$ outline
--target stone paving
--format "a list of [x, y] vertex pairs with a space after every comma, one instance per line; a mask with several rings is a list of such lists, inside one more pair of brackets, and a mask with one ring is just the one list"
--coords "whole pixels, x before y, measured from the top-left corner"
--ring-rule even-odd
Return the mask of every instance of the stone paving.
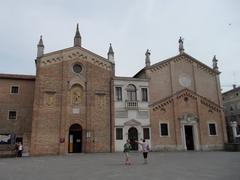
[[130, 153], [132, 165], [124, 165], [124, 157], [122, 153], [71, 154], [63, 156], [24, 157], [22, 158], [0, 158], [0, 180], [99, 180], [108, 180], [112, 179], [117, 180], [179, 180], [240, 180], [240, 152], [151, 152], [149, 158], [149, 164], [143, 164], [142, 153]]

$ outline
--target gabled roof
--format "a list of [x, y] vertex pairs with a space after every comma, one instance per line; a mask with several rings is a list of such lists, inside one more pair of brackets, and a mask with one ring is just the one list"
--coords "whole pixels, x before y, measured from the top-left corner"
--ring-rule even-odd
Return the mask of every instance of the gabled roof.
[[51, 56], [55, 54], [60, 54], [64, 52], [65, 51], [70, 51], [75, 49], [79, 49], [94, 56], [99, 58], [110, 63], [113, 63], [111, 62], [107, 59], [89, 50], [82, 47], [76, 46], [77, 47], [72, 47], [59, 50], [51, 52], [45, 54], [40, 58], [48, 57], [46, 56]]
[[189, 89], [186, 88], [179, 91], [174, 94], [162, 99], [151, 104], [149, 106], [153, 108], [153, 110], [156, 110], [165, 106], [170, 103], [172, 103], [174, 98], [176, 98], [178, 99], [184, 96], [186, 96], [190, 97], [194, 99], [200, 98], [201, 103], [208, 106], [212, 109], [219, 112], [220, 111], [224, 108], [214, 102], [205, 97], [200, 95], [193, 91]]
[[137, 126], [142, 124], [138, 121], [134, 119], [132, 119], [124, 123], [125, 126]]
[[135, 74], [133, 77], [135, 77], [143, 73], [146, 73], [144, 72], [148, 69], [153, 69], [158, 66], [162, 65], [166, 63], [181, 57], [186, 57], [190, 59], [192, 61], [202, 66], [212, 72], [212, 73], [219, 74], [219, 72], [217, 72], [208, 66], [198, 60], [184, 52], [185, 53], [179, 54], [176, 56], [174, 56], [159, 62], [152, 65], [148, 67], [145, 67]]

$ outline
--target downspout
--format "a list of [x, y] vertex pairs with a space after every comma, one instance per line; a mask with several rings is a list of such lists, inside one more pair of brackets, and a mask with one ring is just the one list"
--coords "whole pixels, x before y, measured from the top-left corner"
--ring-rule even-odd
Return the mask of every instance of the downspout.
[[110, 82], [110, 152], [112, 152], [112, 80], [113, 80], [111, 77]]

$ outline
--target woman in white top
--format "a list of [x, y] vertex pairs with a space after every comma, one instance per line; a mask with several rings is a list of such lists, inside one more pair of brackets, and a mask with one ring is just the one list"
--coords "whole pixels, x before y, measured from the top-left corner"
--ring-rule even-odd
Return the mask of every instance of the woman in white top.
[[21, 142], [19, 142], [18, 145], [18, 157], [22, 157], [23, 146]]
[[148, 144], [145, 140], [144, 138], [142, 141], [143, 142], [136, 141], [136, 143], [140, 144], [142, 146], [142, 150], [144, 159], [144, 164], [147, 164], [147, 161], [148, 153], [150, 149]]

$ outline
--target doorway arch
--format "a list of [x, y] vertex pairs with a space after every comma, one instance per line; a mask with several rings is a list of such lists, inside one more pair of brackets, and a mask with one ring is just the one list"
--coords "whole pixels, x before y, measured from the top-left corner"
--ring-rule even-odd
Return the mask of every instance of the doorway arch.
[[69, 145], [68, 152], [71, 153], [81, 153], [82, 151], [82, 129], [81, 125], [77, 124], [72, 124], [69, 129]]
[[130, 145], [131, 143], [132, 150], [136, 150], [137, 152], [138, 148], [138, 143], [134, 142], [137, 141], [138, 141], [138, 131], [135, 127], [131, 127], [130, 129], [129, 127], [128, 134], [128, 138], [130, 141]]

